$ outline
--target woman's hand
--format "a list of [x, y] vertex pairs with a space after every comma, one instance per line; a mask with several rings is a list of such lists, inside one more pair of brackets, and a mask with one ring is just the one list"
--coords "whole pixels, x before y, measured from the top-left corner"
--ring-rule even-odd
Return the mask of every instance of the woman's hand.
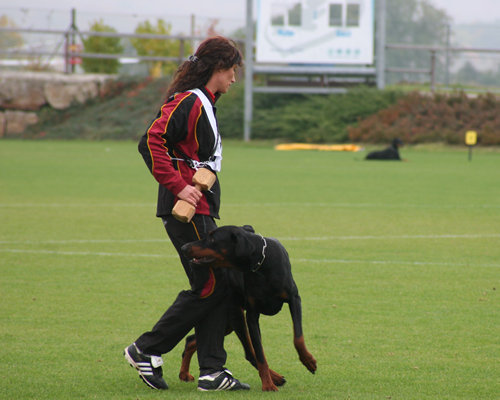
[[187, 202], [193, 206], [196, 207], [198, 203], [202, 196], [202, 193], [197, 189], [193, 186], [189, 185], [186, 185], [177, 195], [178, 198]]

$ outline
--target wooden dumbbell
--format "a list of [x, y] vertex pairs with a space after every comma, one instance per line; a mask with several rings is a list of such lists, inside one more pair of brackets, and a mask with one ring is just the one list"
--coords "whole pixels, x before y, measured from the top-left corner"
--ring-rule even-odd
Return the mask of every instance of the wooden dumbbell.
[[[201, 168], [197, 170], [192, 179], [194, 185], [198, 190], [203, 191], [210, 190], [214, 183], [216, 179], [216, 175], [207, 168]], [[189, 223], [195, 214], [196, 208], [186, 201], [182, 200], [178, 200], [172, 210], [172, 215], [178, 220], [185, 223]]]

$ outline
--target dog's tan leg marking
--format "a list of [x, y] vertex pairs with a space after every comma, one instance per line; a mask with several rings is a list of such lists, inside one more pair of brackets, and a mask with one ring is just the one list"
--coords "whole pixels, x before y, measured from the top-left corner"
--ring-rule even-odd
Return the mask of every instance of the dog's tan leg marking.
[[307, 349], [305, 345], [304, 336], [299, 337], [294, 339], [294, 345], [299, 355], [299, 358], [302, 363], [310, 372], [314, 373], [317, 368], [317, 361], [313, 356]]

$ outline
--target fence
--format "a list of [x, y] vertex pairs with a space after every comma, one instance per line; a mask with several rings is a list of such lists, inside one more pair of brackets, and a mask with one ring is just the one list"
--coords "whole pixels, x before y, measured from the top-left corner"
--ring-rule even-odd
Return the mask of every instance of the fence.
[[[449, 89], [450, 82], [449, 69], [451, 53], [463, 53], [486, 54], [492, 54], [500, 56], [500, 49], [477, 48], [459, 47], [449, 47], [427, 46], [419, 45], [397, 44], [387, 44], [385, 49], [392, 50], [420, 51], [429, 54], [429, 69], [415, 68], [406, 68], [386, 67], [385, 69], [386, 73], [402, 73], [419, 74], [429, 76], [430, 80], [430, 87], [433, 92], [436, 90], [436, 84], [437, 68], [436, 61], [439, 54], [444, 54], [446, 61], [446, 65], [444, 85], [444, 89]], [[496, 91], [491, 86], [488, 91]], [[475, 91], [482, 90], [475, 87]], [[500, 85], [500, 81], [497, 83]], [[500, 87], [497, 89], [500, 91]]]
[[[231, 18], [216, 19], [203, 16], [187, 15], [175, 15], [170, 12], [164, 15], [146, 15], [109, 13], [99, 14], [71, 9], [71, 13], [63, 10], [13, 7], [8, 9], [6, 5], [0, 7], [0, 67], [23, 66], [42, 68], [49, 66], [68, 73], [78, 70], [77, 64], [81, 58], [118, 58], [122, 64], [143, 61], [169, 61], [178, 62], [186, 57], [181, 47], [178, 54], [170, 54], [169, 57], [137, 56], [127, 41], [133, 38], [154, 38], [156, 36], [142, 35], [133, 36], [132, 30], [142, 21], [164, 18], [175, 34], [156, 37], [161, 40], [178, 40], [185, 43], [199, 40], [213, 32], [217, 32], [232, 37], [236, 35], [242, 39], [245, 35], [245, 21], [243, 16], [236, 15]], [[500, 49], [496, 49], [500, 32], [500, 24], [448, 25], [439, 41], [440, 46], [417, 46], [410, 44], [387, 44], [386, 52], [391, 55], [399, 53], [403, 59], [401, 63], [390, 57], [386, 57], [385, 76], [387, 82], [395, 83], [400, 81], [426, 83], [438, 90], [469, 81], [481, 84], [493, 90], [500, 89]], [[110, 34], [86, 31], [79, 31], [77, 26], [88, 27], [97, 20], [102, 20], [122, 34], [115, 34], [122, 38], [131, 54], [112, 55], [94, 54], [82, 54], [78, 36], [98, 35], [105, 36]], [[5, 35], [20, 35], [25, 44], [10, 48], [6, 47]], [[421, 58], [426, 59], [428, 64], [417, 63], [414, 65], [406, 59], [410, 52], [421, 53]], [[329, 81], [323, 76], [315, 73], [326, 85], [319, 83], [320, 87], [327, 87]], [[399, 21], [387, 20], [387, 25], [392, 26]], [[5, 16], [10, 23], [1, 22]]]
[[[79, 11], [77, 16], [76, 10], [67, 11], [30, 8], [0, 8], [0, 67], [7, 68], [26, 67], [30, 69], [50, 69], [67, 73], [79, 72], [78, 64], [85, 58], [104, 59], [119, 59], [121, 65], [143, 61], [181, 62], [188, 55], [184, 45], [189, 42], [193, 45], [215, 32], [232, 37], [234, 32], [241, 24], [241, 19], [224, 19], [190, 15], [175, 15], [170, 12], [166, 15], [108, 14], [98, 14]], [[142, 56], [138, 55], [129, 39], [151, 39], [179, 41], [181, 45], [178, 53]], [[111, 37], [120, 38], [125, 50], [123, 54], [86, 53], [82, 51], [82, 39], [92, 36]], [[163, 35], [133, 33], [141, 23], [162, 20], [169, 29], [169, 34]], [[91, 27], [95, 22], [105, 22], [106, 27], [113, 27], [114, 31], [119, 33], [89, 31], [89, 28], [81, 30], [77, 27]], [[17, 46], [12, 38], [19, 38]], [[226, 34], [225, 30], [232, 30], [232, 34]]]
[[[20, 60], [37, 60], [37, 64], [45, 56], [48, 65], [51, 60], [57, 59], [62, 60], [62, 70], [66, 73], [75, 72], [75, 65], [81, 62], [81, 58], [132, 60], [136, 62], [145, 61], [175, 62], [180, 63], [186, 59], [188, 55], [185, 51], [187, 42], [193, 45], [205, 38], [201, 36], [167, 35], [81, 31], [70, 28], [65, 30], [6, 28], [0, 28], [0, 33], [40, 35], [52, 35], [60, 38], [55, 47], [51, 49], [43, 48], [0, 48], [0, 57], [3, 61], [4, 66], [9, 65], [8, 60], [16, 60], [18, 66], [23, 64]], [[441, 72], [440, 89], [448, 89], [451, 83], [450, 74], [450, 60], [454, 54], [464, 54], [487, 55], [497, 57], [500, 65], [500, 49], [488, 48], [454, 47], [401, 44], [386, 44], [386, 51], [421, 52], [424, 57], [428, 57], [428, 68], [384, 66], [385, 75], [398, 74], [403, 80], [411, 82], [428, 81], [431, 91], [435, 91], [439, 82], [437, 60], [445, 58], [445, 70]], [[91, 36], [130, 39], [134, 38], [141, 39], [172, 40], [179, 41], [179, 54], [164, 56], [142, 56], [135, 54], [111, 54], [82, 52], [82, 46], [76, 42], [78, 38]], [[371, 83], [374, 72], [374, 68], [369, 67], [359, 68], [360, 73], [346, 74], [344, 68], [326, 67], [317, 68], [305, 67], [282, 67], [274, 66], [267, 68], [256, 64], [253, 71], [270, 75], [306, 75], [319, 77], [314, 85], [318, 89], [309, 91], [319, 93], [329, 93], [339, 91], [339, 88], [332, 88], [332, 82], [342, 85], [342, 82], [347, 85], [354, 83]], [[289, 92], [294, 89], [285, 89], [286, 80], [280, 84], [278, 79], [270, 82], [282, 86], [278, 91]], [[497, 85], [489, 85], [487, 91], [500, 91], [500, 80]], [[308, 91], [300, 84], [296, 87], [296, 91]], [[264, 87], [260, 87], [256, 91], [269, 91]], [[244, 40], [237, 40], [242, 48], [244, 44]]]
[[[33, 58], [46, 56], [50, 58], [59, 57], [64, 60], [64, 73], [70, 73], [75, 72], [74, 66], [79, 63], [81, 58], [108, 59], [121, 59], [130, 58], [139, 61], [160, 61], [165, 62], [172, 61], [180, 63], [186, 59], [185, 48], [185, 43], [199, 41], [204, 39], [203, 37], [191, 36], [187, 37], [183, 36], [152, 34], [134, 34], [103, 32], [64, 30], [21, 29], [13, 28], [0, 28], [0, 32], [59, 35], [64, 37], [64, 39], [55, 51], [39, 50], [32, 49], [28, 50], [14, 49], [8, 50], [0, 49], [0, 55], [11, 57], [26, 57]], [[81, 48], [76, 44], [75, 35], [81, 37], [90, 36], [116, 38], [128, 38], [167, 40], [178, 40], [180, 44], [179, 49], [179, 54], [172, 56], [142, 56], [135, 54], [117, 54], [95, 53], [87, 53], [77, 49]]]

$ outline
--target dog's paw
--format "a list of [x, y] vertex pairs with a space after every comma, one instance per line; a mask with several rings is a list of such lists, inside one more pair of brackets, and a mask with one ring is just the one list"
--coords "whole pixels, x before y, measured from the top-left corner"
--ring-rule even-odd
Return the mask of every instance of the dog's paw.
[[262, 391], [278, 391], [278, 387], [272, 383], [270, 384], [263, 384], [262, 387]]
[[271, 376], [271, 378], [274, 384], [279, 387], [284, 385], [286, 382], [286, 381], [285, 377], [274, 371], [270, 369], [269, 371]]
[[314, 374], [317, 369], [317, 363], [316, 359], [311, 355], [313, 354], [308, 353], [308, 354], [301, 356], [300, 355], [300, 360], [305, 367], [312, 373]]
[[179, 376], [179, 378], [181, 381], [188, 382], [194, 381], [194, 377], [188, 372], [182, 371], [180, 371]]

